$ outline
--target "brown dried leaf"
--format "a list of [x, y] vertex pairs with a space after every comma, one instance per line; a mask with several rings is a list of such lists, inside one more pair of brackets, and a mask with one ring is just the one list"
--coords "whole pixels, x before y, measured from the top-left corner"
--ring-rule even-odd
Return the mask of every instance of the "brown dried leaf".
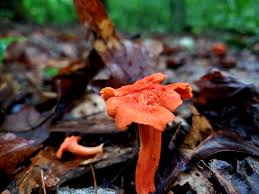
[[35, 141], [31, 140], [27, 140], [23, 138], [19, 137], [12, 133], [5, 133], [7, 134], [2, 134], [0, 137], [0, 170], [6, 174], [11, 175], [19, 168], [19, 164], [20, 164], [26, 160], [34, 151], [36, 151], [37, 147], [33, 146]]
[[204, 139], [212, 133], [212, 127], [206, 117], [202, 116], [194, 106], [191, 107], [193, 116], [192, 117], [192, 126], [189, 132], [186, 136], [184, 141], [184, 145], [182, 147], [193, 149], [199, 145]]
[[140, 45], [137, 44], [130, 41], [125, 40], [122, 44], [122, 48], [115, 50], [106, 50], [103, 52], [97, 50], [102, 59], [107, 66], [108, 72], [109, 82], [113, 84], [108, 86], [117, 87], [130, 83], [142, 78], [145, 76], [150, 74], [155, 71], [155, 62], [150, 56], [146, 49]]
[[196, 82], [200, 90], [200, 92], [197, 97], [194, 101], [199, 109], [211, 122], [215, 129], [230, 129], [235, 131], [239, 133], [239, 135], [245, 138], [249, 138], [253, 135], [258, 133], [259, 121], [258, 123], [259, 113], [259, 90], [254, 86], [243, 83], [236, 79], [217, 70], [213, 70], [205, 75], [200, 79]]
[[210, 102], [218, 102], [225, 101], [230, 99], [236, 94], [247, 86], [247, 85], [244, 84], [238, 81], [234, 78], [229, 76], [227, 76], [220, 71], [219, 71], [215, 69], [203, 76], [197, 81], [196, 82], [200, 90], [199, 97], [198, 95], [197, 102], [198, 104], [205, 105]]

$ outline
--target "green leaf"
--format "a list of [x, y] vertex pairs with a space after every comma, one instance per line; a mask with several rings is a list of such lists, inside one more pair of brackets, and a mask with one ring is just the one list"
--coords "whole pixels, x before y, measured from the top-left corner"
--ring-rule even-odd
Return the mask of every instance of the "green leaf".
[[51, 78], [57, 75], [58, 75], [59, 71], [59, 68], [55, 67], [46, 67], [43, 71], [43, 76], [46, 78]]

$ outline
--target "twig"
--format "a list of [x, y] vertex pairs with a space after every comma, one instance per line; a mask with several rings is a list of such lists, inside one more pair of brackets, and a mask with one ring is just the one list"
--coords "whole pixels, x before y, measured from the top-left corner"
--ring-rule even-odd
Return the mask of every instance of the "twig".
[[97, 189], [97, 184], [95, 172], [93, 167], [91, 163], [90, 166], [93, 178], [94, 184], [94, 189], [96, 194], [98, 194], [97, 191], [98, 187]]
[[44, 175], [43, 176], [43, 171], [41, 168], [41, 177], [42, 185], [43, 193], [46, 194], [47, 194], [45, 186]]

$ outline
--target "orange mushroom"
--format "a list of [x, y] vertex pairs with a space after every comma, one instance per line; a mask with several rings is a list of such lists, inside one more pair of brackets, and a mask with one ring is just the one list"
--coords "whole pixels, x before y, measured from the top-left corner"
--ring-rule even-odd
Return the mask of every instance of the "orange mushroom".
[[181, 98], [186, 99], [192, 97], [191, 86], [187, 83], [182, 83], [170, 84], [166, 86], [159, 84], [167, 77], [161, 73], [155, 73], [140, 80], [131, 85], [124, 86], [120, 88], [116, 89], [109, 87], [102, 89], [101, 92], [102, 97], [106, 100], [106, 107], [108, 115], [114, 118], [117, 126], [120, 130], [124, 130], [133, 122], [138, 123], [138, 129], [141, 146], [139, 152], [135, 176], [136, 190], [138, 194], [145, 194], [155, 191], [154, 177], [159, 164], [161, 148], [161, 138], [162, 132], [165, 128], [166, 124], [174, 119], [175, 115], [170, 111], [174, 111], [182, 102]]
[[217, 56], [222, 56], [226, 55], [227, 51], [227, 46], [226, 48], [225, 44], [221, 43], [214, 43], [211, 48], [212, 53]]
[[78, 143], [81, 138], [78, 136], [70, 136], [72, 137], [67, 137], [61, 145], [56, 154], [56, 157], [61, 160], [63, 153], [67, 151], [79, 156], [86, 157], [95, 155], [103, 152], [103, 144], [99, 145], [100, 146], [90, 147], [86, 147], [78, 144]]

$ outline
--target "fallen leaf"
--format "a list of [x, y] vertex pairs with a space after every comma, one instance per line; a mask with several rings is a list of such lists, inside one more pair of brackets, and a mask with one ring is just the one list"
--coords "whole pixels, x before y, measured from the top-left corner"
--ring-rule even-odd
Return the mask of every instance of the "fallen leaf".
[[238, 81], [234, 78], [223, 73], [217, 70], [213, 70], [205, 75], [199, 80], [195, 83], [199, 86], [200, 91], [197, 97], [194, 101], [198, 108], [211, 122], [215, 129], [224, 129], [233, 130], [243, 137], [249, 139], [251, 135], [257, 134], [259, 126], [258, 118], [259, 112], [259, 89], [252, 85], [248, 85]]
[[258, 186], [259, 176], [258, 172], [259, 168], [259, 164], [258, 161], [249, 158], [242, 161], [237, 161], [237, 166], [234, 166], [234, 165], [224, 161], [215, 159], [210, 162], [207, 168], [209, 169], [218, 182], [223, 188], [226, 193], [238, 193], [242, 194], [251, 193], [257, 193], [258, 191]]
[[27, 140], [21, 137], [19, 137], [12, 133], [4, 133], [6, 134], [1, 134], [0, 139], [0, 170], [9, 176], [14, 174], [19, 168], [19, 165], [30, 157], [34, 151], [35, 152], [39, 148], [36, 146], [34, 146], [35, 142], [34, 140]]
[[206, 194], [210, 193], [211, 194], [215, 194], [217, 193], [213, 187], [213, 185], [207, 178], [207, 177], [202, 174], [198, 169], [194, 167], [190, 172], [186, 173], [182, 172], [184, 173], [179, 174], [179, 175], [176, 182], [172, 185], [172, 189], [171, 189], [175, 194], [177, 191], [180, 192], [182, 191], [179, 189], [186, 187], [187, 184], [190, 188], [189, 190], [191, 190], [196, 193], [201, 194]]
[[199, 113], [197, 109], [193, 106], [191, 107], [192, 111], [192, 125], [190, 130], [186, 136], [185, 137], [182, 147], [193, 149], [198, 146], [201, 142], [213, 132], [212, 127], [208, 120], [204, 116]]
[[236, 134], [226, 132], [222, 131], [220, 131], [216, 133], [211, 135], [204, 140], [197, 148], [195, 148], [194, 152], [191, 157], [193, 161], [197, 160], [203, 160], [203, 159], [220, 152], [232, 152], [241, 153], [257, 157], [259, 156], [259, 148], [252, 144], [253, 143], [247, 142], [245, 141]]
[[204, 104], [204, 105], [210, 102], [218, 102], [225, 101], [230, 99], [241, 91], [248, 86], [238, 81], [234, 78], [230, 76], [227, 76], [222, 72], [218, 70], [214, 69], [213, 70], [200, 78], [196, 83], [198, 86], [200, 90], [199, 96], [197, 98], [197, 104]]
[[233, 134], [226, 133], [222, 132], [217, 132], [213, 134], [208, 137], [197, 147], [193, 150], [182, 149], [181, 152], [182, 155], [174, 168], [171, 173], [158, 187], [156, 193], [162, 194], [168, 192], [171, 187], [176, 180], [180, 173], [185, 172], [189, 170], [200, 161], [212, 156], [218, 153], [225, 152], [243, 153], [243, 154], [252, 156], [259, 157], [259, 148], [248, 142], [246, 142], [241, 139], [237, 135]]
[[34, 107], [27, 105], [26, 105], [22, 107], [22, 108], [19, 112], [9, 115], [7, 115], [5, 121], [1, 127], [1, 130], [4, 131], [8, 131], [12, 132], [17, 131], [25, 131], [30, 130], [35, 126], [41, 122], [41, 118], [40, 114]]

